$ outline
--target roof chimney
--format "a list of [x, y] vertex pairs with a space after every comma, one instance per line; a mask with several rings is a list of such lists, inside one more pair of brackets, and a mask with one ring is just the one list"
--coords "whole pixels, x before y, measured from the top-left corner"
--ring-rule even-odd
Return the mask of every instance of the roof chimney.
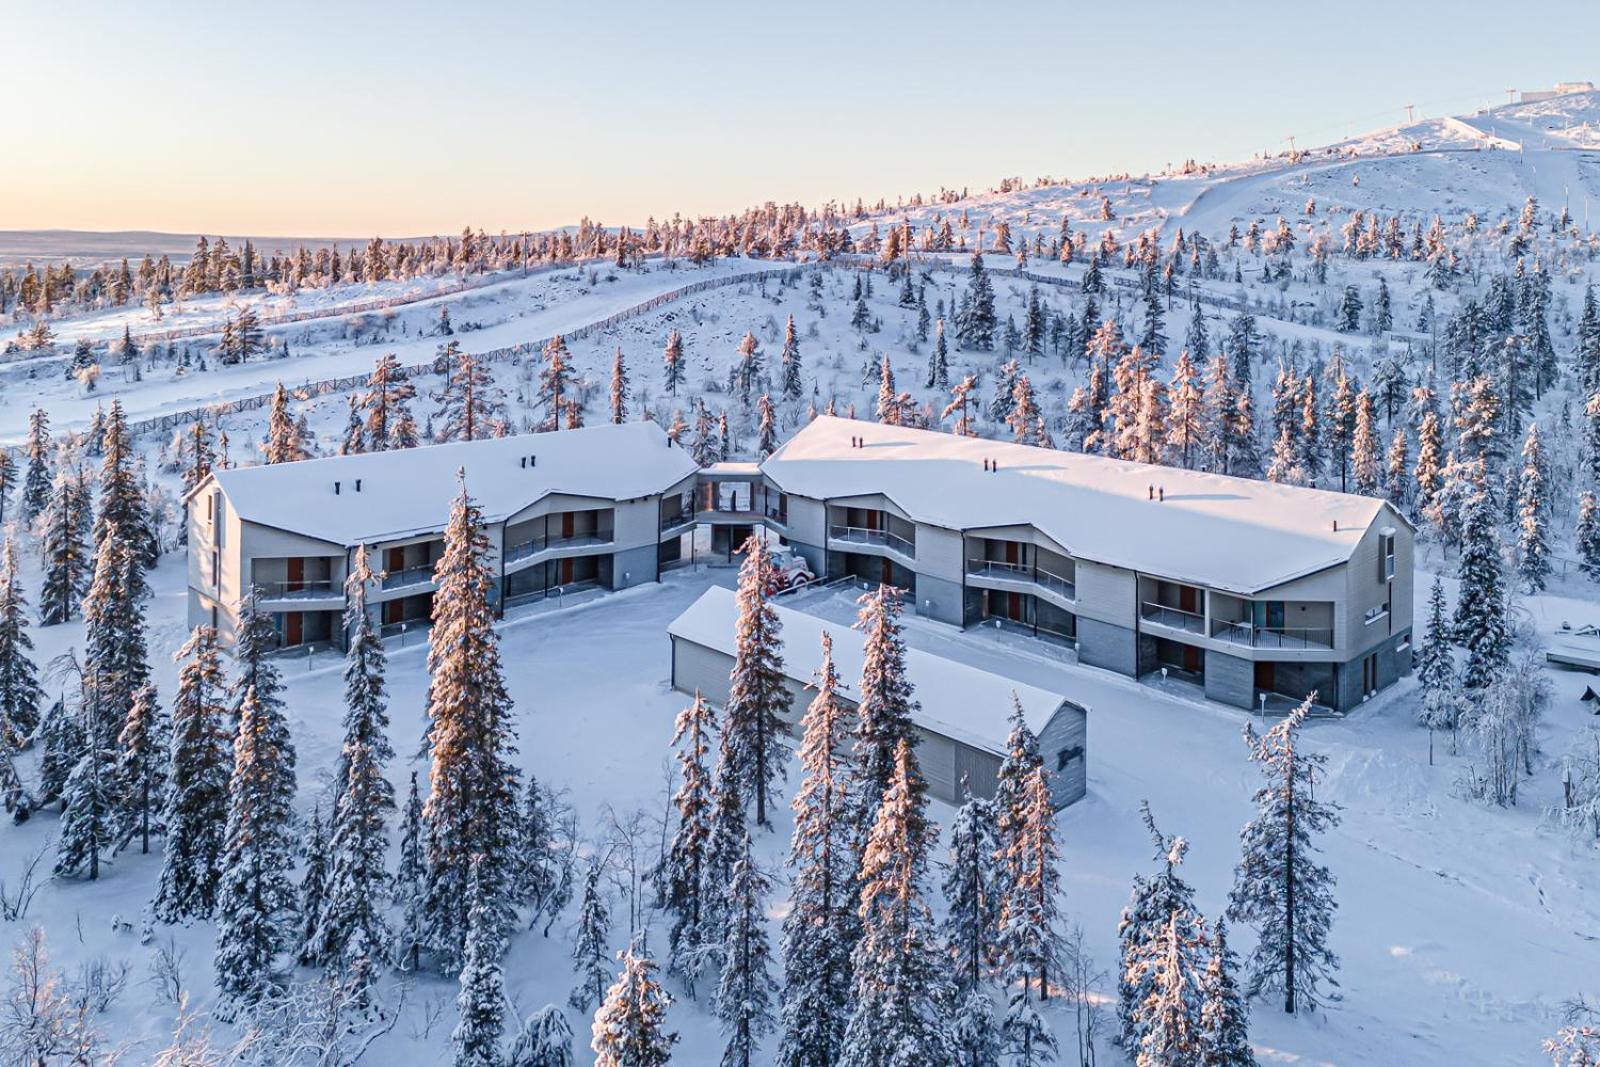
[[1153, 501], [1154, 499], [1154, 488], [1153, 484], [1147, 486], [1147, 499]]
[[1338, 521], [1335, 517], [1332, 522], [1332, 528], [1333, 532], [1338, 532]]
[[1164, 486], [1158, 488], [1158, 499], [1160, 502], [1164, 502]]
[[341, 483], [337, 479], [334, 483], [334, 491], [336, 495], [340, 494]]
[[362, 487], [362, 481], [359, 477], [355, 480], [354, 487], [356, 492], [360, 492]]
[[989, 461], [986, 456], [983, 460], [983, 468], [986, 473], [989, 469]]

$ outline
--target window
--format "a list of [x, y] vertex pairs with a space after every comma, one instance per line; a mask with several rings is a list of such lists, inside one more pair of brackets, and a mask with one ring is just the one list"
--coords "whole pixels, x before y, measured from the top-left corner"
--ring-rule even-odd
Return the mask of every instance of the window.
[[1057, 772], [1063, 772], [1072, 761], [1083, 758], [1083, 746], [1072, 746], [1058, 751], [1056, 765]]
[[1384, 529], [1380, 535], [1380, 561], [1379, 580], [1385, 582], [1392, 581], [1395, 575], [1395, 548], [1396, 532], [1392, 529]]

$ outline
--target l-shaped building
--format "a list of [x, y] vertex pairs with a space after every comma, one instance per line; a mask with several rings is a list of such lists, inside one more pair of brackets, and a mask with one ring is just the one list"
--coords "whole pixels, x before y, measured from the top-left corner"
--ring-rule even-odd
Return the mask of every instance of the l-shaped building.
[[190, 622], [214, 621], [227, 639], [239, 600], [252, 582], [263, 591], [285, 645], [338, 641], [347, 561], [362, 543], [386, 573], [371, 597], [385, 627], [424, 624], [431, 609], [432, 575], [460, 468], [485, 515], [503, 605], [585, 584], [618, 589], [654, 579], [685, 555], [686, 536], [708, 524], [714, 550], [725, 554], [759, 524], [805, 555], [816, 574], [898, 585], [919, 614], [957, 626], [999, 625], [1076, 646], [1079, 662], [1140, 678], [1160, 672], [1201, 683], [1210, 698], [1240, 707], [1301, 699], [1313, 689], [1322, 705], [1347, 711], [1410, 670], [1413, 528], [1389, 503], [1378, 499], [846, 419], [821, 416], [761, 463], [722, 463], [702, 470], [653, 423], [610, 426], [216, 472], [189, 496]]

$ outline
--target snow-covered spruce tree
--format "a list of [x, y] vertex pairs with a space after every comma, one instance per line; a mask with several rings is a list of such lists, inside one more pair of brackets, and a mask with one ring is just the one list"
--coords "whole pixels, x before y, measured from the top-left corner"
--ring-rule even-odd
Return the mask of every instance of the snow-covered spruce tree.
[[41, 720], [37, 735], [42, 750], [36, 794], [36, 806], [42, 807], [62, 797], [69, 777], [87, 751], [88, 741], [82, 718], [73, 710], [69, 710], [64, 695], [51, 703]]
[[780, 361], [780, 391], [783, 398], [791, 401], [799, 399], [803, 392], [802, 373], [802, 359], [793, 315], [789, 314], [786, 322], [784, 340]]
[[228, 731], [224, 723], [223, 682], [215, 629], [200, 625], [174, 657], [182, 664], [173, 705], [171, 758], [162, 820], [168, 833], [159, 883], [153, 904], [155, 917], [166, 923], [212, 916], [221, 872], [224, 833], [229, 814], [229, 779], [231, 764]]
[[17, 483], [17, 464], [9, 452], [0, 452], [0, 525], [6, 521], [6, 508]]
[[776, 610], [768, 601], [768, 592], [773, 582], [771, 556], [760, 532], [751, 535], [744, 545], [745, 558], [739, 573], [735, 655], [722, 725], [723, 747], [746, 804], [754, 802], [755, 825], [770, 829], [767, 806], [775, 802], [774, 781], [786, 775], [788, 751], [779, 714], [789, 706], [783, 671], [781, 627]]
[[1376, 497], [1381, 491], [1381, 470], [1372, 396], [1365, 388], [1357, 394], [1356, 401], [1354, 427], [1351, 439], [1351, 472], [1353, 479], [1353, 491], [1358, 494]]
[[608, 969], [607, 965], [608, 953], [606, 945], [610, 928], [610, 916], [601, 883], [604, 867], [597, 859], [590, 863], [580, 901], [578, 918], [572, 954], [576, 982], [569, 996], [568, 1004], [577, 1011], [586, 1013], [593, 1010], [604, 994]]
[[161, 706], [154, 685], [147, 682], [137, 691], [118, 739], [118, 758], [116, 768], [116, 785], [118, 792], [117, 849], [127, 848], [137, 838], [142, 855], [149, 852], [151, 835], [165, 833], [162, 805], [168, 782], [171, 739], [171, 722]]
[[576, 376], [571, 365], [569, 351], [563, 338], [557, 334], [544, 348], [544, 366], [539, 373], [538, 402], [546, 413], [537, 428], [543, 431], [560, 430], [564, 422], [569, 422], [571, 409], [579, 405], [574, 394], [577, 390]]
[[330, 859], [327, 833], [319, 804], [313, 811], [303, 848], [304, 864], [298, 891], [298, 927], [294, 941], [297, 962], [305, 966], [320, 966], [328, 962], [321, 935], [322, 922], [327, 900]]
[[472, 858], [482, 856], [479, 876], [485, 903], [502, 937], [511, 924], [515, 884], [515, 850], [518, 838], [517, 771], [511, 760], [515, 750], [512, 703], [505, 686], [489, 593], [495, 580], [487, 561], [488, 545], [480, 509], [468, 498], [464, 478], [444, 535], [444, 550], [436, 570], [438, 581], [428, 662], [428, 708], [431, 789], [424, 809], [428, 880], [426, 906], [431, 941], [444, 971], [458, 970], [466, 934], [466, 886]]
[[296, 894], [290, 876], [295, 848], [290, 802], [294, 793], [294, 763], [281, 743], [287, 732], [279, 708], [257, 702], [250, 690], [241, 705], [234, 747], [234, 766], [229, 788], [229, 805], [217, 898], [217, 944], [215, 966], [218, 988], [226, 1003], [238, 1007], [251, 1008], [279, 986], [278, 958], [288, 946]]
[[903, 1064], [947, 1062], [951, 1057], [943, 1007], [949, 1001], [944, 962], [924, 892], [930, 852], [938, 833], [926, 816], [926, 787], [909, 741], [903, 738], [896, 745], [894, 770], [880, 803], [864, 852], [860, 876], [862, 936], [854, 952], [853, 1002], [839, 1067], [889, 1067]]
[[959, 1000], [950, 1019], [948, 1028], [952, 1062], [960, 1067], [997, 1067], [1002, 1061], [1002, 1043], [1000, 1030], [995, 1017], [994, 1000], [983, 988], [975, 988]]
[[114, 524], [108, 526], [105, 541], [97, 552], [92, 580], [84, 602], [86, 700], [94, 709], [93, 717], [99, 733], [94, 736], [95, 747], [115, 753], [117, 737], [131, 713], [135, 694], [150, 681], [144, 627], [144, 607], [132, 594], [142, 584], [141, 569], [131, 547]]
[[276, 464], [296, 462], [309, 458], [296, 420], [289, 410], [287, 393], [281, 381], [277, 385], [270, 405], [264, 459], [267, 464]]
[[1259, 765], [1267, 782], [1253, 796], [1258, 813], [1241, 832], [1241, 856], [1230, 897], [1228, 918], [1255, 926], [1259, 940], [1248, 961], [1247, 995], [1255, 996], [1282, 991], [1286, 1013], [1315, 1009], [1339, 998], [1335, 976], [1339, 960], [1327, 943], [1336, 906], [1333, 875], [1316, 860], [1316, 837], [1339, 823], [1337, 805], [1317, 799], [1314, 791], [1327, 757], [1298, 748], [1299, 732], [1312, 706], [1315, 693], [1262, 736], [1248, 723], [1244, 732], [1251, 760]]
[[1551, 569], [1548, 533], [1549, 511], [1545, 471], [1546, 461], [1536, 421], [1529, 424], [1522, 453], [1523, 465], [1517, 487], [1518, 574], [1529, 594], [1543, 591]]
[[944, 319], [941, 317], [936, 321], [934, 341], [930, 354], [927, 374], [924, 383], [925, 387], [931, 389], [946, 389], [949, 385], [948, 350], [945, 331]]
[[441, 391], [434, 395], [440, 406], [435, 416], [439, 440], [446, 442], [484, 439], [490, 436], [493, 422], [502, 409], [502, 397], [490, 373], [477, 357], [461, 349], [459, 342], [450, 341], [439, 355], [446, 365], [446, 381]]
[[784, 919], [782, 945], [785, 979], [782, 992], [781, 1037], [777, 1061], [783, 1067], [827, 1067], [840, 1057], [851, 989], [851, 955], [859, 933], [855, 888], [855, 851], [848, 823], [851, 778], [848, 757], [849, 711], [839, 698], [839, 678], [833, 662], [831, 634], [822, 634], [822, 660], [812, 687], [817, 691], [802, 720], [803, 735], [799, 755], [804, 777], [792, 803], [795, 819], [788, 864], [791, 871], [791, 909]]
[[[853, 820], [860, 844], [864, 845], [877, 818], [880, 804], [896, 774], [898, 748], [902, 741], [913, 747], [917, 742], [912, 720], [917, 705], [906, 669], [906, 648], [900, 632], [899, 616], [902, 609], [899, 591], [892, 586], [882, 585], [858, 599], [861, 607], [855, 627], [865, 633], [863, 675], [858, 690], [854, 754], [856, 780], [853, 792], [856, 811]], [[920, 773], [909, 780], [910, 788], [925, 789]]]
[[1040, 768], [1028, 784], [1023, 826], [1007, 843], [1006, 865], [1015, 878], [1006, 884], [998, 941], [999, 955], [1011, 997], [1001, 1031], [1007, 1048], [1023, 1063], [1048, 1061], [1056, 1050], [1055, 1038], [1033, 1004], [1030, 979], [1036, 981], [1038, 1001], [1049, 999], [1049, 976], [1060, 969], [1062, 948], [1057, 904], [1059, 848], [1055, 840], [1054, 812], [1044, 769]]
[[557, 842], [565, 807], [557, 795], [545, 786], [530, 772], [524, 791], [519, 826], [520, 840], [517, 867], [517, 900], [529, 908], [529, 930], [543, 922], [543, 935], [548, 937], [550, 926], [571, 898], [574, 857], [569, 843]]
[[[258, 605], [267, 592], [253, 585], [239, 602], [234, 654], [235, 673], [228, 694], [232, 723], [236, 724], [246, 694], [253, 691], [257, 702], [263, 706], [270, 705], [276, 710], [275, 720], [283, 722], [282, 675], [271, 655], [278, 646], [279, 636], [272, 613], [262, 610]], [[279, 743], [287, 743], [286, 735]]]
[[744, 834], [741, 852], [734, 864], [728, 889], [727, 918], [724, 940], [725, 956], [714, 1005], [727, 1037], [721, 1062], [722, 1067], [749, 1067], [763, 1038], [772, 1032], [775, 1022], [771, 1006], [779, 988], [770, 973], [771, 951], [766, 929], [765, 909], [771, 889], [770, 880], [755, 862], [750, 834]]
[[389, 958], [391, 936], [386, 919], [388, 820], [395, 807], [394, 791], [383, 771], [394, 754], [387, 735], [389, 722], [384, 684], [386, 656], [368, 609], [367, 591], [374, 580], [365, 546], [358, 546], [345, 588], [347, 603], [344, 626], [346, 639], [344, 742], [341, 750], [331, 824], [329, 884], [319, 926], [320, 954], [337, 972], [365, 989]]
[[69, 653], [65, 656], [71, 684], [76, 687], [74, 712], [80, 719], [79, 735], [84, 739], [82, 754], [73, 767], [62, 789], [63, 811], [57, 842], [57, 857], [53, 873], [58, 877], [84, 877], [92, 881], [99, 878], [102, 861], [113, 845], [117, 817], [114, 732], [103, 725], [91, 675]]
[[762, 393], [757, 402], [758, 436], [757, 453], [763, 461], [779, 447], [776, 415], [772, 400], [767, 393]]
[[130, 600], [140, 600], [149, 592], [145, 571], [157, 564], [160, 550], [130, 439], [125, 416], [120, 398], [112, 401], [104, 426], [100, 442], [103, 459], [99, 479], [99, 507], [94, 520], [93, 539], [97, 551], [102, 551], [109, 537], [118, 536], [127, 543], [137, 568], [129, 577], [130, 589], [127, 594]]
[[574, 1035], [561, 1009], [554, 1005], [547, 1005], [525, 1021], [505, 1059], [505, 1067], [574, 1067], [573, 1050]]
[[399, 907], [401, 918], [395, 937], [393, 957], [401, 971], [414, 972], [419, 968], [421, 952], [432, 940], [429, 931], [427, 905], [427, 871], [423, 840], [423, 811], [417, 773], [413, 771], [401, 821], [401, 837], [397, 866], [391, 886], [391, 897]]
[[41, 548], [45, 566], [45, 575], [40, 597], [40, 620], [46, 626], [65, 622], [75, 617], [90, 576], [91, 567], [90, 558], [84, 542], [89, 525], [89, 489], [82, 473], [63, 469], [57, 476], [47, 505], [39, 520]]
[[1511, 637], [1507, 616], [1503, 557], [1493, 503], [1488, 493], [1481, 491], [1469, 502], [1458, 569], [1459, 586], [1457, 606], [1453, 621], [1455, 640], [1468, 652], [1463, 681], [1467, 688], [1478, 689], [1489, 684], [1509, 661]]
[[663, 356], [663, 385], [669, 395], [676, 397], [678, 389], [684, 382], [685, 372], [683, 364], [683, 345], [681, 336], [675, 328], [669, 333]]
[[678, 1034], [665, 1030], [665, 1017], [672, 998], [655, 978], [656, 964], [647, 957], [630, 950], [621, 954], [622, 971], [609, 989], [593, 1020], [591, 1048], [596, 1054], [595, 1067], [662, 1067], [671, 1061], [671, 1048], [678, 1040]]
[[1198, 1064], [1202, 1067], [1255, 1067], [1256, 1063], [1248, 1034], [1248, 1003], [1239, 990], [1236, 978], [1238, 963], [1236, 956], [1227, 944], [1226, 920], [1218, 919], [1209, 942], [1209, 956], [1201, 984], [1200, 1041]]
[[1200, 1067], [1204, 1039], [1202, 1029], [1203, 994], [1193, 959], [1205, 951], [1205, 942], [1191, 933], [1182, 915], [1174, 913], [1158, 926], [1151, 943], [1135, 964], [1138, 980], [1149, 991], [1137, 1010], [1143, 1026], [1136, 1053], [1138, 1067]]
[[1452, 750], [1461, 709], [1449, 624], [1446, 618], [1445, 594], [1441, 578], [1436, 574], [1430, 595], [1427, 628], [1420, 645], [1417, 668], [1417, 678], [1422, 695], [1418, 710], [1418, 721], [1429, 729], [1429, 746], [1430, 766], [1433, 761], [1433, 733], [1437, 730], [1449, 730], [1452, 736]]
[[975, 251], [971, 259], [969, 282], [961, 312], [957, 320], [958, 339], [962, 347], [983, 351], [993, 351], [997, 323], [994, 292], [983, 263], [981, 254]]
[[662, 906], [669, 914], [669, 973], [676, 975], [692, 998], [707, 944], [705, 904], [701, 895], [703, 872], [712, 829], [714, 794], [706, 759], [716, 727], [714, 710], [697, 690], [693, 703], [678, 715], [673, 743], [677, 748], [680, 785], [673, 798], [678, 820], [666, 854], [657, 871], [658, 895]]
[[626, 420], [627, 405], [631, 395], [629, 379], [621, 346], [616, 347], [611, 373], [609, 397], [610, 411], [610, 421], [614, 424], [623, 424]]
[[0, 743], [16, 747], [32, 735], [40, 723], [39, 704], [43, 696], [32, 654], [34, 646], [29, 634], [25, 593], [19, 578], [17, 552], [14, 530], [8, 526], [3, 549], [0, 553]]
[[1200, 917], [1194, 905], [1193, 890], [1178, 872], [1187, 850], [1187, 842], [1179, 835], [1166, 836], [1158, 830], [1147, 803], [1141, 803], [1141, 816], [1154, 844], [1154, 857], [1161, 867], [1153, 876], [1135, 875], [1129, 902], [1119, 919], [1120, 967], [1118, 978], [1118, 999], [1119, 1045], [1130, 1054], [1136, 1054], [1149, 1023], [1142, 1008], [1152, 991], [1145, 965], [1153, 950], [1163, 925], [1175, 916], [1181, 919], [1180, 933], [1184, 944], [1196, 944], [1200, 937]]
[[[364, 421], [358, 423], [357, 436], [360, 442], [369, 443], [372, 451], [412, 447], [418, 443], [415, 420], [409, 405], [416, 395], [416, 387], [409, 380], [397, 357], [392, 352], [379, 357], [368, 380], [366, 392], [359, 402], [366, 412]], [[351, 419], [360, 419], [353, 407]]]
[[1592, 580], [1600, 580], [1600, 507], [1594, 491], [1586, 490], [1580, 494], [1577, 522], [1575, 530], [1575, 547], [1580, 570]]
[[502, 1067], [501, 1051], [506, 1003], [503, 972], [499, 961], [504, 949], [502, 922], [496, 913], [499, 906], [481, 883], [478, 873], [482, 863], [481, 857], [473, 860], [467, 886], [468, 905], [467, 928], [457, 1002], [459, 1017], [452, 1034], [453, 1067]]
[[30, 523], [45, 511], [55, 477], [53, 462], [54, 450], [49, 429], [49, 416], [45, 410], [37, 408], [30, 413], [28, 434], [24, 451], [28, 461], [21, 502], [23, 520]]
[[971, 795], [969, 790], [950, 827], [949, 856], [942, 887], [946, 911], [941, 927], [946, 953], [950, 960], [956, 996], [964, 999], [981, 989], [997, 962], [1003, 900], [1006, 888], [1001, 879], [1001, 851], [995, 802]]

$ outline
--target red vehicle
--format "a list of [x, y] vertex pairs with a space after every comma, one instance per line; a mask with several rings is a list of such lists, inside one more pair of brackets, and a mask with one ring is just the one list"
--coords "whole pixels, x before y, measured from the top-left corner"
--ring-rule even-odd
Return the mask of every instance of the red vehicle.
[[768, 596], [787, 590], [801, 588], [813, 581], [815, 577], [804, 557], [790, 549], [776, 546], [770, 553], [771, 569], [771, 577], [767, 591]]

